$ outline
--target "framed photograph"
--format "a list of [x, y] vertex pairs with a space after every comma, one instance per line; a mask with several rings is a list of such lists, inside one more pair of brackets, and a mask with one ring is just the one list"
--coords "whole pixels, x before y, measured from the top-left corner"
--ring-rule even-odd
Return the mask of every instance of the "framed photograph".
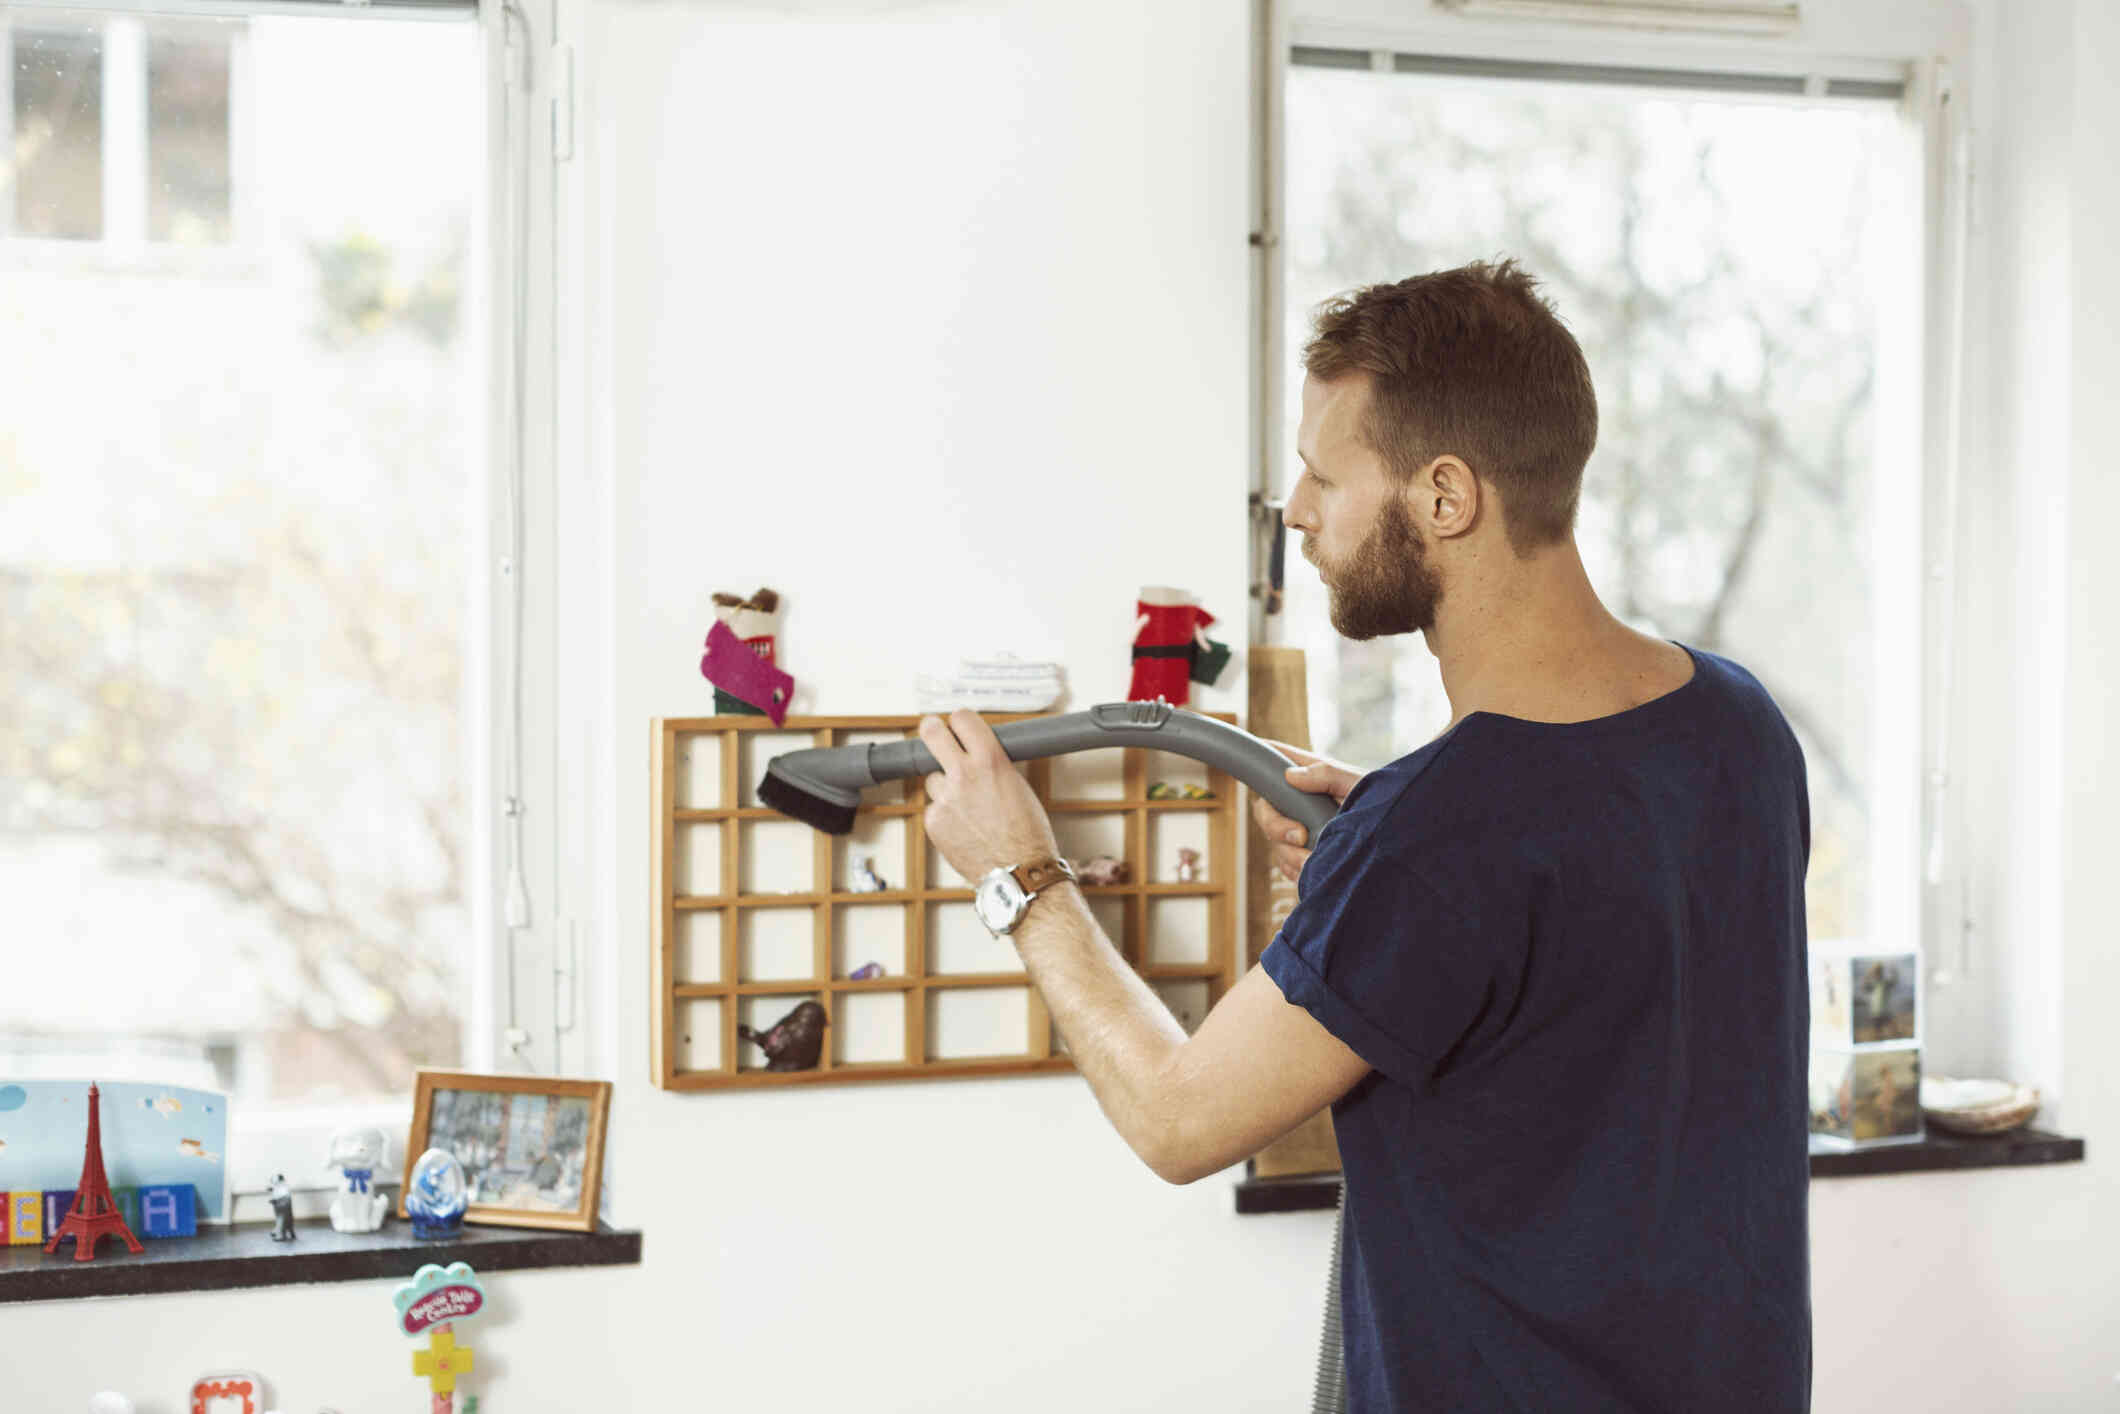
[[[405, 1170], [430, 1147], [448, 1150], [463, 1164], [468, 1192], [464, 1222], [593, 1232], [596, 1224], [603, 1148], [611, 1089], [608, 1081], [419, 1070], [413, 1116], [405, 1151]], [[405, 1185], [400, 1185], [397, 1216], [406, 1218]]]

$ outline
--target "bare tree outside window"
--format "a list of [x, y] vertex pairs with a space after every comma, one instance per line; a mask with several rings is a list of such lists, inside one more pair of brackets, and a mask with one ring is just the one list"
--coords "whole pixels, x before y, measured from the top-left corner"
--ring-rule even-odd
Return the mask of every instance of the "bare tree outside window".
[[[9, 901], [7, 986], [0, 988], [0, 1062], [14, 1072], [123, 1073], [219, 1086], [253, 1107], [409, 1095], [414, 1068], [460, 1062], [470, 910], [471, 620], [486, 399], [484, 359], [462, 310], [484, 163], [478, 38], [472, 25], [264, 18], [244, 21], [249, 101], [230, 109], [230, 38], [197, 21], [149, 32], [144, 51], [151, 239], [208, 245], [229, 239], [230, 144], [253, 143], [257, 235], [230, 261], [0, 265], [0, 670], [0, 890]], [[77, 109], [55, 99], [26, 131], [52, 130], [36, 160], [96, 164], [99, 143], [66, 129]], [[68, 92], [55, 76], [24, 86], [17, 68], [17, 135], [26, 94]], [[76, 173], [41, 177], [59, 196], [101, 179]], [[247, 115], [250, 132], [227, 132], [230, 111]]]
[[[1905, 160], [1892, 113], [1875, 109], [1754, 103], [1570, 85], [1297, 69], [1288, 76], [1287, 429], [1300, 419], [1301, 351], [1317, 304], [1342, 290], [1478, 260], [1515, 256], [1535, 277], [1584, 348], [1599, 393], [1601, 433], [1585, 479], [1577, 537], [1593, 582], [1611, 610], [1639, 629], [1734, 657], [1760, 675], [1795, 728], [1809, 761], [1814, 835], [1808, 888], [1811, 937], [1857, 936], [1869, 922], [1873, 662], [1877, 647], [1873, 503], [1879, 490], [1874, 421], [1881, 315], [1873, 292], [1893, 227], [1889, 194]], [[1369, 767], [1412, 751], [1439, 732], [1451, 716], [1431, 653], [1414, 637], [1342, 642], [1330, 631], [1316, 574], [1290, 554], [1289, 639], [1310, 649], [1314, 736], [1330, 752]]]

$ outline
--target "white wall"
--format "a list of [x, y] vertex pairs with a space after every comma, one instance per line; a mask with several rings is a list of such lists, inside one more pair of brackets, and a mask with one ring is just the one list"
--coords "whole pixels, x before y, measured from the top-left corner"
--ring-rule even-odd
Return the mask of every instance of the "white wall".
[[[608, 726], [586, 810], [609, 819], [608, 912], [614, 1216], [647, 1231], [640, 1268], [495, 1275], [495, 1313], [469, 1327], [492, 1408], [1009, 1409], [1298, 1408], [1306, 1398], [1330, 1225], [1326, 1214], [1235, 1219], [1225, 1178], [1168, 1188], [1126, 1152], [1076, 1076], [824, 1089], [795, 1094], [666, 1095], [647, 1085], [648, 718], [712, 710], [695, 666], [711, 591], [774, 584], [790, 597], [782, 646], [805, 712], [907, 711], [915, 666], [1001, 645], [1066, 662], [1077, 705], [1123, 694], [1132, 587], [1173, 581], [1241, 623], [1246, 475], [1248, 8], [1244, 3], [809, 5], [771, 24], [732, 8], [592, 2], [583, 36], [592, 438], [602, 511], [612, 581], [595, 592], [610, 639]], [[2120, 23], [2107, 5], [2016, 0], [1979, 12], [1987, 112], [1984, 415], [1976, 440], [2001, 539], [1985, 605], [1998, 619], [1997, 659], [2054, 622], [2053, 653], [2019, 653], [2017, 706], [2064, 734], [2044, 766], [2024, 732], [2002, 723], [1986, 781], [2001, 809], [2054, 845], [2046, 886], [2027, 846], [1994, 889], [2024, 953], [2026, 1055], [2062, 1016], [2061, 1120], [2092, 1146], [2081, 1166], [1815, 1183], [1812, 1203], [1818, 1411], [2119, 1409], [2120, 1329], [2112, 1171], [2111, 914], [2101, 885], [2120, 846], [2120, 771], [2104, 741], [2120, 639], [2099, 610], [2120, 601], [2120, 565], [2109, 551], [2120, 287], [2097, 255], [2120, 220], [2120, 190], [2103, 165], [2120, 104], [2102, 78], [2120, 64]], [[401, 1408], [418, 1393], [384, 1316], [389, 1283], [5, 1308], [10, 1350], [95, 1350], [100, 1380], [177, 1409], [174, 1392], [206, 1366], [252, 1364], [276, 1378], [287, 1410]], [[63, 1361], [26, 1371], [10, 1359], [6, 1409], [77, 1409], [94, 1384]]]
[[1813, 1183], [1812, 1209], [1817, 1408], [1823, 1413], [1895, 1406], [1933, 1411], [2120, 1409], [2120, 1232], [2112, 1218], [2120, 1193], [2110, 1155], [2120, 1111], [2113, 1086], [2113, 923], [2104, 885], [2120, 842], [2120, 767], [2111, 750], [2120, 572], [2107, 545], [2116, 504], [2110, 466], [2120, 352], [2108, 332], [2120, 317], [2120, 286], [2100, 261], [2120, 210], [2109, 150], [2120, 117], [2108, 76], [2120, 53], [2114, 6], [2056, 0], [2014, 0], [1979, 9], [1975, 75], [1980, 121], [1973, 374], [1974, 423], [1966, 465], [1968, 618], [1983, 630], [1963, 659], [1976, 683], [1963, 769], [1976, 804], [1974, 969], [1997, 1002], [1986, 1016], [1943, 1019], [1966, 1063], [2039, 1080], [2048, 1094], [2041, 1125], [2087, 1137], [2087, 1162], [2048, 1168]]

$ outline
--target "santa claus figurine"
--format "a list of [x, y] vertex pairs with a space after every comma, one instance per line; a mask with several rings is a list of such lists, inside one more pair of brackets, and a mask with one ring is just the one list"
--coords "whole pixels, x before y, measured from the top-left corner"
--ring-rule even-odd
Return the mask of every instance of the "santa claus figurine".
[[1188, 704], [1190, 682], [1213, 683], [1230, 657], [1228, 647], [1205, 637], [1204, 628], [1216, 621], [1192, 594], [1169, 586], [1146, 586], [1138, 598], [1128, 701], [1164, 700], [1177, 707]]

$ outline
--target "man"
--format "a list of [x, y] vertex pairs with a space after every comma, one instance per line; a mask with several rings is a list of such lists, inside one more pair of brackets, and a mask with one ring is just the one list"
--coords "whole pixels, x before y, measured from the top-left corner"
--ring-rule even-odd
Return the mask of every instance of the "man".
[[[1795, 1411], [1809, 1408], [1810, 1376], [1804, 887], [1810, 832], [1804, 762], [1791, 730], [1758, 680], [1728, 658], [1643, 634], [1612, 617], [1591, 588], [1572, 537], [1582, 473], [1596, 438], [1595, 399], [1582, 351], [1521, 270], [1508, 261], [1428, 274], [1328, 302], [1308, 347], [1298, 448], [1306, 468], [1284, 511], [1329, 590], [1332, 624], [1350, 638], [1419, 631], [1439, 661], [1453, 721], [1429, 744], [1365, 776], [1308, 756], [1289, 780], [1344, 802], [1308, 852], [1300, 829], [1262, 804], [1255, 813], [1282, 870], [1300, 874], [1301, 897], [1276, 939], [1189, 1039], [1102, 936], [1078, 890], [1057, 882], [1035, 896], [1011, 935], [1107, 1117], [1162, 1178], [1184, 1184], [1243, 1159], [1329, 1103], [1345, 1173], [1342, 1309], [1349, 1405], [1355, 1411]], [[929, 837], [966, 878], [1052, 857], [1055, 843], [1040, 805], [978, 717], [962, 712], [920, 726], [943, 770], [929, 777]]]

